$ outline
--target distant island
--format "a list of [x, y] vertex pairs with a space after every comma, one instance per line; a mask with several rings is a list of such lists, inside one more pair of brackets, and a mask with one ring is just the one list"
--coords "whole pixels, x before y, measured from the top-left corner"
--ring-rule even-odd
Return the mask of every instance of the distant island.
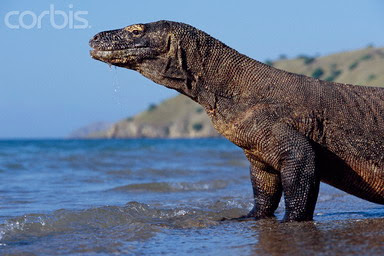
[[[218, 137], [219, 135], [212, 126], [211, 122], [201, 106], [181, 94], [156, 105], [150, 105], [147, 110], [134, 116], [125, 119], [113, 124], [97, 123], [86, 126], [77, 130], [70, 135], [71, 138], [184, 138]], [[288, 71], [318, 78], [324, 80], [359, 85], [381, 86], [384, 87], [384, 48], [367, 47], [367, 48], [354, 51], [338, 53], [327, 56], [321, 57], [301, 55], [294, 59], [287, 59], [282, 54], [279, 59], [275, 61], [266, 60], [265, 63], [274, 67]]]

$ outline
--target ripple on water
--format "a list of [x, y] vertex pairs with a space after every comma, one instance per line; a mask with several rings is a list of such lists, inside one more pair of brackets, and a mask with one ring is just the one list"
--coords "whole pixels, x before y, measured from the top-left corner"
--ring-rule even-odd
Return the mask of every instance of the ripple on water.
[[202, 181], [194, 183], [182, 182], [158, 182], [146, 183], [132, 184], [121, 186], [119, 186], [107, 191], [128, 192], [138, 191], [151, 192], [173, 192], [196, 191], [206, 191], [226, 188], [229, 182], [222, 180], [211, 180], [209, 181]]
[[6, 170], [11, 171], [25, 170], [26, 169], [24, 165], [21, 163], [6, 163], [3, 168]]
[[[164, 228], [173, 229], [197, 228], [213, 226], [218, 224], [220, 219], [226, 217], [241, 216], [244, 212], [243, 205], [232, 202], [217, 202], [206, 206], [205, 209], [196, 209], [189, 207], [165, 208], [155, 208], [148, 205], [136, 202], [131, 202], [123, 206], [107, 206], [82, 210], [58, 210], [50, 214], [30, 214], [19, 217], [8, 219], [5, 223], [0, 225], [0, 242], [3, 248], [11, 250], [14, 248], [35, 250], [48, 240], [51, 247], [56, 243], [65, 244], [67, 239], [68, 243], [68, 249], [71, 253], [77, 252], [78, 248], [88, 247], [93, 244], [92, 240], [97, 241], [98, 246], [109, 248], [113, 245], [123, 249], [125, 245], [130, 245], [130, 241], [138, 242], [152, 237]], [[23, 244], [22, 248], [19, 246]]]

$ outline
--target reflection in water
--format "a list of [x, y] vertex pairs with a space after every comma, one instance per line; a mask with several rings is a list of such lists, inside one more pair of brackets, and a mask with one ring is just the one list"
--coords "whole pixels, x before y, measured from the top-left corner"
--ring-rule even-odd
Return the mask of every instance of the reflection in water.
[[297, 223], [279, 223], [274, 220], [265, 220], [256, 222], [252, 227], [259, 240], [254, 246], [253, 253], [256, 255], [271, 255], [275, 256], [282, 255], [375, 255], [384, 255], [384, 218], [382, 219], [369, 219], [322, 223], [311, 222]]

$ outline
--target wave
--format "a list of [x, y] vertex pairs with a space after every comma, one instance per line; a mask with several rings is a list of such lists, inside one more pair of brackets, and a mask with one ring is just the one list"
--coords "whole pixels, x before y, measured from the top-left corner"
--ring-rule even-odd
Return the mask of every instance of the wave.
[[6, 246], [19, 245], [23, 243], [27, 244], [36, 239], [47, 239], [58, 236], [62, 239], [66, 236], [70, 236], [73, 243], [73, 236], [86, 237], [90, 236], [99, 239], [108, 237], [108, 240], [122, 239], [125, 241], [138, 241], [150, 238], [163, 228], [196, 228], [217, 225], [222, 218], [230, 218], [240, 216], [246, 213], [250, 205], [240, 201], [231, 199], [223, 201], [218, 201], [210, 204], [201, 209], [192, 208], [190, 207], [163, 209], [155, 208], [143, 203], [135, 202], [130, 202], [123, 206], [106, 206], [82, 210], [69, 210], [63, 209], [55, 211], [50, 214], [29, 214], [19, 217], [9, 219], [4, 223], [0, 225], [0, 246]]
[[109, 190], [108, 191], [128, 192], [137, 191], [160, 192], [164, 193], [169, 192], [197, 191], [206, 191], [226, 188], [229, 182], [222, 180], [212, 180], [210, 181], [202, 181], [194, 183], [182, 182], [160, 182], [144, 183], [132, 184], [121, 186], [116, 187]]

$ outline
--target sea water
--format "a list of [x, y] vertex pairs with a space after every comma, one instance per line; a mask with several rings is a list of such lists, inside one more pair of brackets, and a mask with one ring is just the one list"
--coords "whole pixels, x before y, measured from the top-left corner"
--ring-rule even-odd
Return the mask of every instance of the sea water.
[[128, 140], [4, 140], [0, 142], [0, 255], [227, 255], [384, 255], [384, 207], [354, 197], [323, 184], [315, 212], [315, 221], [300, 223], [279, 223], [284, 214], [283, 200], [276, 212], [276, 219], [257, 221], [222, 221], [223, 218], [235, 218], [247, 213], [253, 207], [252, 190], [249, 177], [248, 163], [240, 149], [224, 139], [182, 139], [178, 140], [156, 139], [132, 139]]

